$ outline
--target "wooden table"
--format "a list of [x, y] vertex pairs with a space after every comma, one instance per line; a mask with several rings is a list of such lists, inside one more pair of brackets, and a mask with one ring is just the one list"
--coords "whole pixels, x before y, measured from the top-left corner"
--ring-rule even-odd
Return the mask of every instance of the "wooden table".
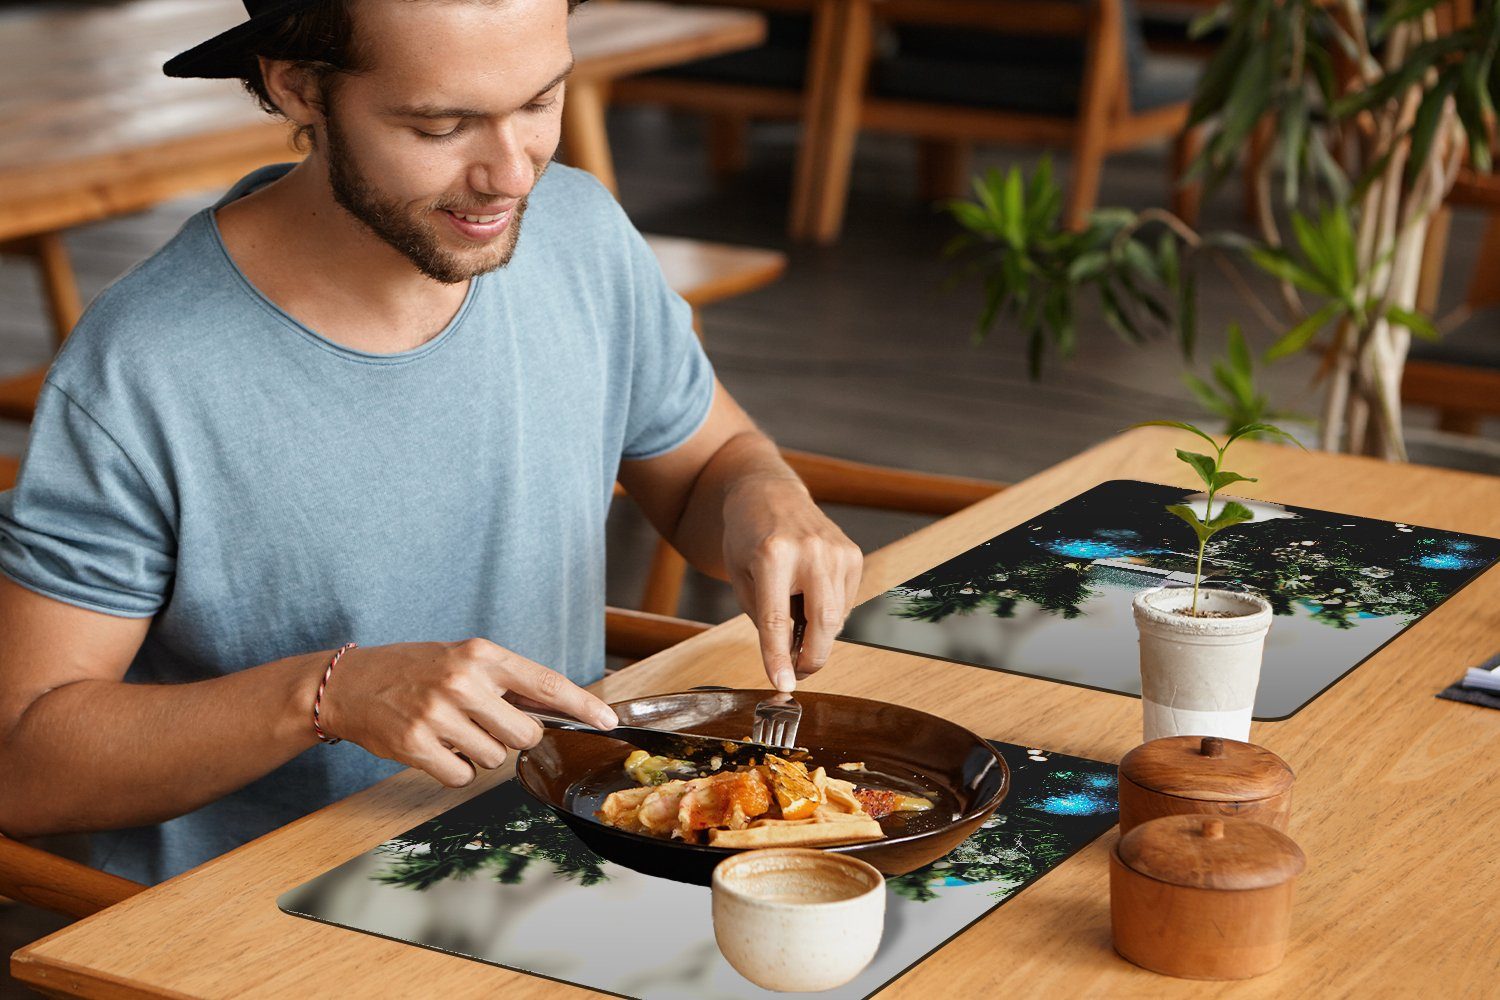
[[[1435, 699], [1433, 695], [1494, 649], [1500, 636], [1500, 573], [1492, 569], [1287, 722], [1256, 724], [1252, 738], [1287, 758], [1299, 774], [1291, 832], [1308, 853], [1311, 865], [1299, 884], [1290, 957], [1278, 971], [1238, 985], [1177, 981], [1141, 971], [1115, 956], [1110, 947], [1106, 859], [1115, 835], [1108, 834], [960, 935], [890, 987], [881, 997], [998, 996], [1112, 997], [1491, 996], [1500, 975], [1500, 859], [1492, 840], [1500, 818], [1500, 712]], [[443, 790], [422, 773], [406, 772], [19, 951], [11, 965], [17, 978], [52, 991], [95, 997], [177, 996], [278, 997], [312, 992], [356, 996], [584, 996], [587, 991], [282, 914], [277, 896], [496, 783], [496, 774], [463, 791]], [[1131, 698], [842, 643], [809, 688], [878, 698], [937, 712], [985, 735], [1115, 761], [1139, 740], [1140, 705]], [[1235, 466], [1262, 477], [1245, 495], [1482, 534], [1500, 535], [1500, 479], [1246, 443]], [[1150, 429], [1116, 438], [870, 556], [862, 593], [866, 598], [1108, 479], [1125, 477], [1192, 486], [1171, 449], [1186, 442], [1175, 432]], [[596, 689], [609, 700], [714, 683], [765, 686], [751, 626], [741, 617], [605, 680]]]
[[[0, 243], [39, 254], [58, 333], [69, 331], [82, 309], [58, 231], [141, 209], [186, 192], [227, 186], [260, 165], [297, 158], [286, 125], [263, 113], [236, 80], [171, 80], [160, 67], [172, 55], [245, 19], [239, 0], [140, 0], [119, 7], [11, 12], [0, 17], [0, 120], [6, 124], [0, 146]], [[766, 29], [761, 14], [726, 9], [702, 10], [637, 0], [585, 4], [571, 17], [570, 34], [576, 63], [565, 106], [564, 135], [572, 160], [614, 187], [603, 115], [605, 88], [613, 79], [761, 44]]]

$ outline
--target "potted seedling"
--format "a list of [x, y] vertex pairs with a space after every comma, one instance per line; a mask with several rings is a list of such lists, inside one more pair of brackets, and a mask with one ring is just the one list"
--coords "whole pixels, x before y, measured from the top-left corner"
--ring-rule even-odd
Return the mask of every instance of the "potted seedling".
[[1271, 424], [1253, 423], [1239, 427], [1220, 446], [1211, 435], [1190, 424], [1173, 421], [1152, 421], [1138, 426], [1167, 426], [1194, 433], [1210, 444], [1212, 455], [1177, 449], [1177, 457], [1191, 467], [1207, 489], [1201, 511], [1193, 504], [1172, 504], [1167, 509], [1189, 526], [1196, 537], [1196, 558], [1192, 586], [1158, 587], [1138, 593], [1132, 606], [1139, 633], [1143, 704], [1143, 738], [1147, 741], [1167, 736], [1202, 735], [1247, 740], [1260, 671], [1264, 642], [1272, 621], [1272, 606], [1257, 594], [1203, 587], [1203, 561], [1211, 539], [1220, 532], [1255, 518], [1244, 504], [1217, 496], [1222, 489], [1238, 482], [1253, 482], [1257, 479], [1223, 469], [1225, 454], [1234, 442], [1253, 433], [1293, 438]]

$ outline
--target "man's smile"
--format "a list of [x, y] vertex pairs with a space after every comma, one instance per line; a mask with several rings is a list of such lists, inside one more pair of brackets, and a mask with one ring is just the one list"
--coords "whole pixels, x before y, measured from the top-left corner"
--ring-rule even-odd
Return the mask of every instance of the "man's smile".
[[472, 213], [461, 213], [445, 209], [440, 212], [458, 233], [468, 239], [478, 241], [487, 241], [503, 233], [508, 227], [513, 208], [497, 213], [476, 214]]

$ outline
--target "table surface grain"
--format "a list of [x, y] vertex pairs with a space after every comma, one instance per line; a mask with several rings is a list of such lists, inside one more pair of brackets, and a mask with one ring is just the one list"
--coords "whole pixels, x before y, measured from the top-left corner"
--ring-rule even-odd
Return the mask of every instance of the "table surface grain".
[[[1280, 969], [1256, 980], [1224, 984], [1177, 981], [1142, 971], [1119, 959], [1110, 948], [1107, 867], [1112, 831], [967, 930], [883, 992], [882, 997], [995, 996], [1003, 989], [1031, 996], [1481, 996], [1500, 980], [1500, 856], [1492, 841], [1500, 816], [1500, 712], [1435, 699], [1433, 695], [1500, 644], [1500, 571], [1490, 570], [1286, 722], [1256, 723], [1251, 738], [1287, 759], [1298, 775], [1290, 833], [1308, 853], [1310, 867], [1299, 882], [1290, 955]], [[300, 994], [310, 983], [335, 984], [342, 995], [561, 997], [588, 991], [286, 915], [276, 909], [277, 896], [495, 784], [509, 773], [490, 774], [468, 790], [444, 790], [422, 773], [407, 771], [22, 950], [12, 964], [17, 977], [50, 990], [97, 997], [154, 996], [267, 997]], [[1139, 741], [1140, 705], [1133, 698], [841, 643], [829, 663], [806, 687], [886, 700], [940, 714], [990, 737], [1114, 762]], [[1235, 467], [1261, 479], [1240, 491], [1244, 496], [1480, 534], [1500, 535], [1500, 479], [1250, 443], [1236, 446]], [[1150, 428], [1124, 434], [871, 555], [860, 594], [867, 598], [1103, 481], [1122, 477], [1193, 486], [1172, 448], [1189, 443], [1176, 432]], [[611, 700], [711, 683], [763, 687], [752, 627], [742, 616], [601, 682], [596, 689]]]

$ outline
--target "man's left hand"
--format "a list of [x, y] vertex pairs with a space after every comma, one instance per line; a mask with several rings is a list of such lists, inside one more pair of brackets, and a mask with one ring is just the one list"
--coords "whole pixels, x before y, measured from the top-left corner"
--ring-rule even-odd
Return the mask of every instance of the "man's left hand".
[[[724, 565], [739, 602], [756, 624], [766, 673], [778, 691], [791, 692], [798, 679], [821, 669], [831, 653], [833, 642], [856, 600], [862, 573], [862, 552], [813, 502], [805, 486], [793, 476], [766, 475], [743, 478], [729, 489], [724, 505]], [[794, 664], [793, 641], [797, 623], [792, 612], [794, 595], [801, 595], [806, 626]]]

